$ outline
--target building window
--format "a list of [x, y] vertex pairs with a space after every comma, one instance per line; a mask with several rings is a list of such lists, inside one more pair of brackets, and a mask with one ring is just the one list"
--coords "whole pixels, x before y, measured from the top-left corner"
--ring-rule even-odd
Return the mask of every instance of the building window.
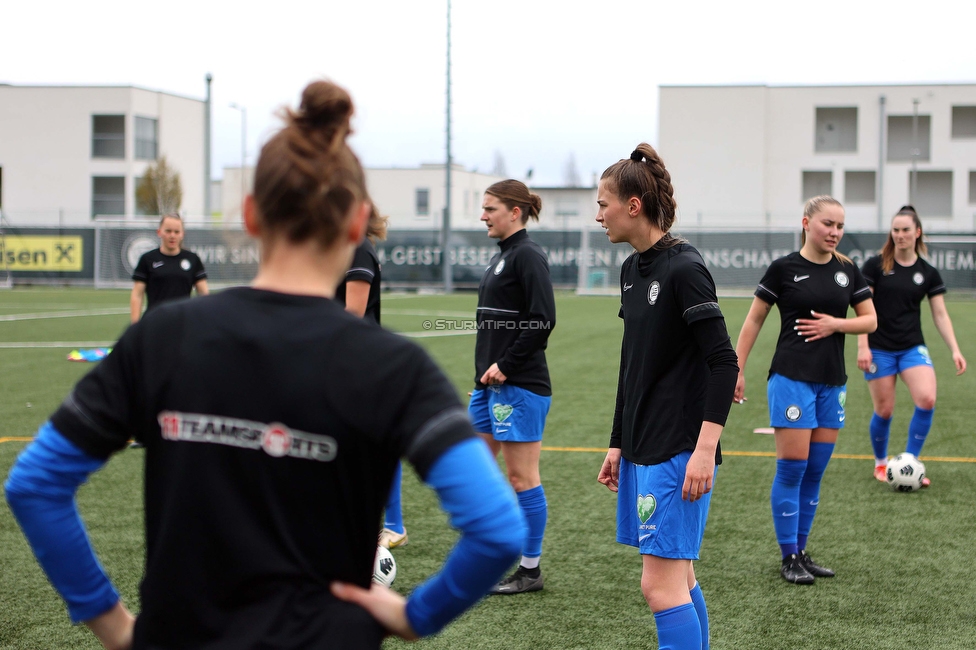
[[913, 141], [913, 116], [902, 116], [890, 115], [888, 119], [887, 160], [891, 162], [910, 162], [913, 158], [912, 153], [914, 148], [918, 148], [916, 160], [921, 161], [930, 161], [930, 115], [918, 115], [917, 142]]
[[136, 216], [146, 216], [151, 214], [155, 214], [155, 212], [150, 213], [143, 209], [138, 198], [142, 186], [144, 182], [144, 176], [138, 176], [133, 179], [134, 192], [133, 199], [134, 210]]
[[873, 171], [847, 171], [845, 174], [845, 198], [844, 202], [850, 204], [871, 204], [875, 203], [876, 198], [876, 173]]
[[94, 176], [92, 187], [92, 216], [105, 215], [125, 215], [125, 177], [116, 177]]
[[153, 118], [137, 117], [135, 119], [135, 158], [138, 160], [156, 160], [158, 152], [158, 121]]
[[415, 195], [416, 213], [417, 216], [424, 216], [429, 214], [429, 189], [425, 188], [418, 188]]
[[92, 115], [92, 158], [102, 158], [125, 159], [125, 115]]
[[834, 108], [816, 107], [815, 152], [857, 152], [857, 107], [842, 107]]
[[953, 139], [976, 138], [976, 106], [952, 106], [952, 123], [951, 136]]
[[802, 194], [801, 201], [803, 202], [815, 196], [828, 195], [832, 195], [832, 172], [828, 171], [802, 171]]
[[[918, 171], [916, 191], [913, 200], [913, 204], [921, 217], [952, 217], [952, 171]], [[911, 170], [908, 174], [909, 183], [911, 183]]]
[[969, 171], [969, 204], [976, 204], [976, 171]]

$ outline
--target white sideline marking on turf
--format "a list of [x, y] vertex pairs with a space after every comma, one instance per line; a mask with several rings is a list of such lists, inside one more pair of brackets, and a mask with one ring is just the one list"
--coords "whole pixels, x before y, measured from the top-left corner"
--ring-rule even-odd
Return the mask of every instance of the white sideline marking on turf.
[[452, 336], [459, 336], [475, 334], [477, 330], [471, 329], [467, 330], [458, 330], [436, 331], [408, 332], [399, 332], [400, 335], [409, 338], [428, 338]]
[[19, 349], [42, 348], [81, 348], [110, 347], [115, 345], [115, 342], [96, 341], [68, 342], [52, 341], [54, 342], [4, 342], [0, 343], [0, 349]]
[[107, 309], [89, 310], [80, 310], [42, 313], [13, 314], [0, 316], [0, 322], [62, 318], [93, 316], [115, 315], [128, 314], [130, 308], [105, 308]]

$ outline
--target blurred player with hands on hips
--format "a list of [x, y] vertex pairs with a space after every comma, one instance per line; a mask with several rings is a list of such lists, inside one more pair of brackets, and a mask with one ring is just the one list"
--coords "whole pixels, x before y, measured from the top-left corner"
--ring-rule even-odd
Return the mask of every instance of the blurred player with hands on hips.
[[144, 297], [146, 297], [146, 312], [167, 301], [189, 297], [195, 288], [198, 296], [209, 295], [207, 275], [200, 259], [194, 252], [181, 249], [185, 233], [183, 221], [179, 214], [171, 213], [161, 217], [157, 233], [160, 239], [160, 247], [141, 255], [133, 274], [133, 288], [130, 295], [130, 321], [134, 323], [141, 319]]
[[597, 479], [617, 495], [617, 542], [638, 548], [642, 558], [641, 590], [655, 620], [660, 648], [705, 650], [710, 646], [707, 607], [692, 563], [699, 558], [717, 464], [721, 463], [720, 437], [728, 414], [738, 366], [712, 279], [698, 250], [671, 233], [676, 207], [670, 175], [654, 148], [642, 142], [629, 157], [610, 166], [603, 174], [598, 187], [598, 220], [612, 243], [629, 243], [636, 251], [621, 266], [621, 316], [624, 326], [615, 410], [608, 452]]
[[[255, 172], [254, 194], [245, 200], [245, 227], [262, 245], [259, 271], [251, 286], [229, 289], [211, 297], [162, 305], [127, 330], [108, 357], [82, 379], [17, 460], [5, 484], [8, 502], [51, 582], [66, 601], [72, 622], [84, 621], [106, 648], [311, 649], [378, 648], [388, 633], [411, 639], [435, 633], [486, 593], [517, 557], [525, 530], [513, 493], [472, 427], [451, 383], [418, 346], [350, 314], [332, 297], [366, 231], [370, 209], [361, 165], [346, 143], [353, 106], [348, 93], [332, 83], [317, 80], [304, 89], [299, 109], [285, 111], [285, 127], [264, 144]], [[134, 620], [98, 563], [76, 510], [75, 491], [134, 435], [145, 444], [146, 569], [140, 590], [142, 610]], [[437, 494], [461, 536], [442, 568], [407, 598], [371, 582], [380, 517], [399, 458], [406, 457]]]

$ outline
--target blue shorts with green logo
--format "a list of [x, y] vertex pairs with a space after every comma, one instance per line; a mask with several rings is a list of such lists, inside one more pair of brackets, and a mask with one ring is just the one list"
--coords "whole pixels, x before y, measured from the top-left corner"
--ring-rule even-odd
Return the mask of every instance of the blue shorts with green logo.
[[820, 428], [840, 429], [844, 427], [845, 417], [846, 387], [793, 380], [775, 373], [768, 380], [767, 393], [771, 427], [782, 428], [809, 429]]
[[551, 403], [551, 396], [542, 396], [520, 387], [502, 384], [473, 391], [468, 408], [469, 417], [475, 430], [480, 433], [491, 433], [495, 440], [503, 442], [537, 442], [542, 440], [545, 422]]
[[932, 359], [926, 346], [922, 345], [899, 351], [891, 351], [871, 349], [872, 357], [872, 362], [870, 370], [864, 373], [865, 379], [869, 381], [875, 379], [899, 374], [910, 368], [923, 365], [933, 367]]
[[641, 554], [673, 559], [698, 559], [711, 499], [711, 491], [694, 502], [682, 499], [682, 491], [687, 463], [692, 452], [686, 451], [662, 463], [654, 465], [638, 465], [621, 457], [618, 482], [617, 527], [616, 541], [622, 544], [638, 547]]

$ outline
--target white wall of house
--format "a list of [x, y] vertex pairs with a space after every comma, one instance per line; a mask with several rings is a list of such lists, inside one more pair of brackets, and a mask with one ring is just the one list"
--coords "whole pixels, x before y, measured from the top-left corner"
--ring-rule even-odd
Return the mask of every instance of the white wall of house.
[[[136, 181], [152, 161], [136, 157], [136, 116], [157, 120], [156, 148], [180, 174], [183, 188], [183, 211], [192, 217], [204, 214], [204, 135], [205, 103], [199, 100], [133, 87], [0, 86], [0, 166], [2, 173], [0, 204], [6, 219], [14, 225], [89, 224], [93, 216], [93, 177], [124, 177], [124, 213], [134, 215]], [[124, 155], [118, 159], [93, 156], [93, 119], [95, 115], [124, 115]]]
[[[826, 190], [845, 204], [848, 229], [886, 229], [892, 214], [909, 201], [911, 159], [891, 160], [891, 153], [907, 149], [906, 135], [917, 98], [920, 122], [931, 126], [920, 133], [919, 148], [926, 153], [914, 161], [920, 176], [915, 201], [928, 231], [970, 231], [976, 229], [976, 192], [971, 186], [976, 168], [976, 84], [949, 84], [945, 85], [783, 87], [756, 86], [663, 86], [660, 90], [660, 152], [671, 174], [679, 206], [680, 224], [742, 227], [797, 226], [809, 190]], [[882, 121], [880, 99], [883, 95], [885, 113]], [[808, 172], [808, 185], [804, 188], [804, 172]], [[876, 192], [880, 175], [881, 193]]]

